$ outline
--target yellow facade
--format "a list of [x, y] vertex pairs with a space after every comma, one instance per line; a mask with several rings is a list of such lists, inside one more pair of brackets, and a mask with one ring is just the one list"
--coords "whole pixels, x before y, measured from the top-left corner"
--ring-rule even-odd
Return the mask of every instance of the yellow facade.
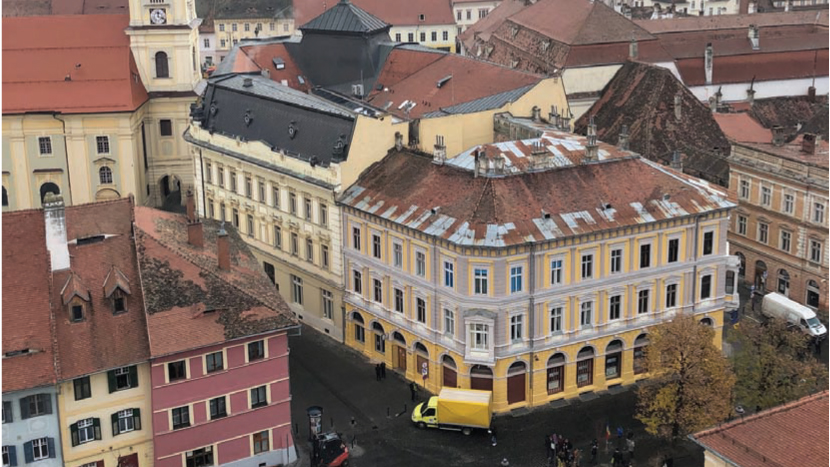
[[[138, 465], [151, 467], [154, 463], [150, 371], [149, 363], [137, 364], [138, 386], [131, 389], [109, 392], [107, 371], [90, 375], [91, 397], [75, 401], [75, 393], [72, 380], [60, 383], [58, 397], [62, 449], [65, 467], [75, 467], [100, 461], [104, 461], [104, 467], [118, 467], [120, 458], [134, 454], [138, 454]], [[73, 447], [70, 426], [83, 419], [98, 418], [100, 425], [100, 440], [93, 440]], [[113, 435], [112, 415], [126, 409], [139, 409], [141, 429]]]
[[396, 42], [416, 42], [423, 46], [447, 51], [452, 53], [456, 53], [456, 45], [457, 29], [455, 24], [438, 25], [420, 24], [418, 25], [396, 25], [391, 28], [389, 32], [390, 37]]
[[294, 20], [289, 18], [277, 19], [273, 18], [216, 18], [214, 22], [214, 31], [216, 38], [215, 46], [217, 53], [223, 56], [235, 45], [239, 42], [246, 39], [286, 36], [293, 35], [295, 31]]

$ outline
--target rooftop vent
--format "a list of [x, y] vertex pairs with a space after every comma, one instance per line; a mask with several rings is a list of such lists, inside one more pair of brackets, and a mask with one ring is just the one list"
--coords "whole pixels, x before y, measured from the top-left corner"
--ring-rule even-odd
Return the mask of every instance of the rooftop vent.
[[440, 88], [448, 82], [452, 77], [452, 75], [449, 75], [437, 81], [437, 88]]
[[541, 213], [543, 218], [546, 219], [550, 219], [551, 217], [550, 213], [549, 213], [543, 209], [542, 208]]
[[244, 78], [243, 83], [243, 87], [247, 87], [246, 88], [254, 86], [253, 85], [253, 79], [251, 78]]
[[105, 235], [96, 235], [87, 237], [78, 238], [76, 243], [79, 246], [91, 244], [101, 242], [105, 239]]

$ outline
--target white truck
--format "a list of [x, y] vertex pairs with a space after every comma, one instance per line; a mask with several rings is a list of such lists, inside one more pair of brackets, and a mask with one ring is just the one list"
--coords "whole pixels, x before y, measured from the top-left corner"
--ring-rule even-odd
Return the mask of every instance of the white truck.
[[785, 320], [790, 324], [797, 327], [803, 332], [818, 340], [826, 338], [827, 334], [827, 329], [817, 318], [815, 312], [811, 309], [790, 299], [783, 295], [774, 292], [764, 295], [761, 310], [762, 314], [766, 317], [771, 317]]

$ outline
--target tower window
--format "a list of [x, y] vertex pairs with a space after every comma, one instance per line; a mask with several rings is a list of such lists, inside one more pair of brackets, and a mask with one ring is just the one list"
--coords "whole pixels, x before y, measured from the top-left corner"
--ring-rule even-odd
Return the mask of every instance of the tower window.
[[168, 57], [166, 53], [160, 51], [155, 54], [156, 78], [168, 78], [169, 76]]

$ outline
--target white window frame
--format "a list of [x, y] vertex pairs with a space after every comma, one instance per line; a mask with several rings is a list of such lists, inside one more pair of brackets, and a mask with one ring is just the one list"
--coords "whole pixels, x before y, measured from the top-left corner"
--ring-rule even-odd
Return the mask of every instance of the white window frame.
[[468, 325], [469, 346], [470, 350], [477, 352], [489, 352], [490, 350], [489, 343], [490, 345], [490, 325], [486, 323], [476, 322], [470, 322]]
[[510, 341], [513, 343], [521, 342], [524, 337], [524, 325], [524, 314], [515, 314], [510, 316]]
[[[700, 275], [699, 282], [699, 300], [709, 300], [713, 298], [715, 294], [715, 290], [714, 275], [711, 271], [705, 271]], [[705, 277], [709, 277], [709, 284], [708, 297], [703, 297], [703, 283]]]
[[556, 334], [560, 334], [563, 332], [564, 310], [564, 305], [558, 304], [551, 307], [549, 311], [549, 333], [552, 335]]
[[[33, 460], [37, 461], [49, 458], [50, 455], [48, 447], [48, 439], [45, 437], [32, 440], [33, 456]], [[36, 454], [39, 450], [39, 456]]]
[[822, 249], [822, 243], [819, 241], [814, 239], [810, 239], [809, 244], [810, 242], [810, 262], [817, 263], [821, 264], [823, 255]]
[[415, 256], [416, 275], [420, 277], [426, 277], [426, 253], [422, 251], [416, 251]]
[[739, 181], [739, 199], [749, 200], [751, 196], [751, 180], [749, 179], [741, 178]]
[[373, 285], [372, 292], [372, 300], [377, 303], [382, 304], [383, 302], [383, 281], [380, 279], [372, 277], [372, 284]]
[[737, 230], [739, 235], [747, 236], [748, 219], [745, 215], [737, 214]]
[[818, 224], [824, 224], [826, 212], [826, 204], [823, 202], [814, 200], [811, 218], [812, 222]]
[[444, 276], [444, 280], [443, 282], [445, 287], [452, 289], [454, 288], [454, 262], [449, 260], [444, 260], [443, 264]]
[[405, 293], [403, 289], [396, 287], [394, 289], [393, 287], [394, 303], [393, 302], [394, 312], [405, 313]]
[[791, 243], [792, 235], [790, 231], [781, 229], [779, 231], [779, 247], [781, 250], [789, 253], [791, 249]]
[[393, 242], [393, 265], [398, 268], [403, 268], [403, 245], [398, 242]]
[[[41, 156], [53, 156], [53, 149], [51, 136], [42, 136], [37, 138], [39, 154]], [[48, 151], [44, 151], [44, 149], [48, 149]]]
[[[670, 309], [678, 307], [678, 299], [679, 285], [676, 281], [671, 283], [666, 283], [665, 289], [664, 300], [664, 305], [666, 309]], [[668, 299], [670, 295], [670, 289], [674, 304], [670, 304]]]
[[96, 149], [96, 154], [111, 154], [111, 148], [109, 138], [109, 136], [105, 135], [95, 135]]
[[594, 320], [594, 300], [586, 300], [584, 301], [580, 301], [580, 328], [589, 328], [593, 326]]
[[[650, 289], [645, 288], [637, 290], [637, 315], [643, 315], [647, 314], [651, 311], [652, 307], [652, 302], [651, 298]], [[645, 307], [643, 307], [643, 301], [645, 301]]]
[[94, 418], [86, 418], [88, 419], [83, 419], [76, 422], [77, 427], [78, 439], [78, 444], [84, 444], [90, 442], [95, 441]]
[[321, 297], [323, 314], [323, 318], [331, 320], [333, 317], [333, 293], [330, 291], [325, 289], [321, 289]]
[[383, 243], [381, 234], [372, 233], [372, 255], [374, 258], [382, 260], [382, 255]]
[[452, 309], [448, 308], [443, 308], [444, 316], [444, 334], [450, 336], [454, 336], [455, 332], [455, 313]]
[[[582, 280], [588, 279], [592, 279], [594, 276], [594, 253], [582, 253], [580, 258], [580, 276]], [[586, 272], [586, 264], [587, 266], [587, 275]]]
[[133, 414], [133, 409], [125, 409], [118, 412], [118, 424], [119, 434], [135, 431], [135, 428]]
[[486, 267], [476, 267], [473, 269], [474, 279], [474, 287], [473, 291], [475, 295], [488, 295], [489, 289], [489, 269]]
[[760, 205], [768, 207], [771, 206], [772, 200], [772, 188], [765, 185], [761, 185], [760, 201]]
[[[622, 310], [623, 298], [623, 294], [619, 293], [615, 293], [614, 295], [609, 296], [608, 303], [608, 322], [616, 321], [620, 320], [623, 315]], [[617, 316], [613, 318], [613, 309], [616, 304], [617, 310]], [[616, 303], [614, 303], [614, 299], [617, 299]]]
[[769, 244], [769, 228], [770, 224], [762, 221], [758, 221], [757, 232], [757, 241], [764, 244]]
[[610, 267], [610, 274], [616, 274], [622, 272], [624, 249], [621, 247], [617, 248], [613, 248], [611, 251], [609, 256], [610, 260], [609, 269]]
[[415, 318], [417, 322], [422, 324], [426, 324], [428, 320], [427, 315], [428, 315], [427, 302], [425, 298], [421, 297], [416, 297], [416, 303]]
[[782, 203], [781, 209], [783, 213], [788, 214], [793, 214], [795, 205], [795, 195], [791, 193], [784, 192], [782, 195], [782, 199], [781, 203]]
[[363, 284], [362, 277], [362, 272], [357, 269], [353, 269], [352, 274], [352, 287], [353, 292], [357, 294], [362, 296], [362, 288]]
[[303, 282], [301, 277], [297, 276], [291, 275], [292, 289], [292, 302], [297, 304], [301, 306], [303, 305]]
[[523, 265], [517, 265], [515, 266], [510, 266], [510, 280], [509, 282], [511, 295], [513, 293], [519, 293], [523, 292]]
[[561, 285], [563, 282], [563, 277], [564, 259], [560, 257], [550, 259], [550, 286]]

